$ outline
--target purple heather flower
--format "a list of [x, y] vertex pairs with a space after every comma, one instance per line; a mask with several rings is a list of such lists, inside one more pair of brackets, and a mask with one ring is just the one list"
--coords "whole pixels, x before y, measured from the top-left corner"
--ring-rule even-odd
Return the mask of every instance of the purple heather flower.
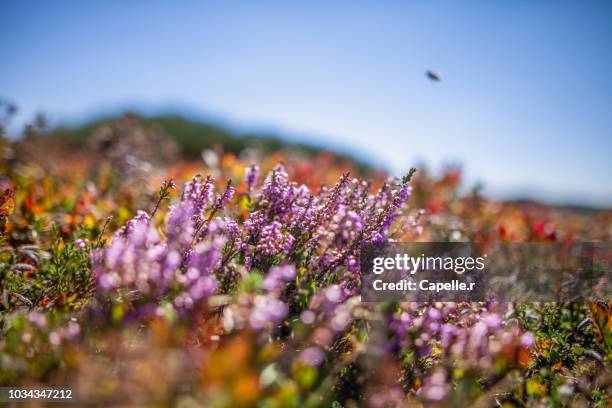
[[262, 285], [265, 290], [270, 291], [281, 289], [283, 285], [295, 279], [296, 274], [295, 267], [292, 265], [289, 264], [285, 265], [272, 267], [266, 276]]
[[259, 167], [254, 164], [249, 167], [246, 167], [245, 170], [244, 182], [246, 185], [249, 191], [256, 185], [259, 179], [260, 171]]
[[341, 301], [342, 292], [339, 286], [340, 285], [333, 285], [325, 289], [325, 296], [328, 301], [333, 303], [337, 303]]
[[324, 358], [324, 354], [322, 350], [318, 347], [314, 346], [315, 347], [310, 347], [306, 349], [301, 352], [299, 357], [302, 362], [308, 365], [315, 366], [319, 366], [323, 362]]
[[282, 225], [279, 221], [274, 221], [270, 224], [265, 226], [261, 231], [261, 237], [256, 247], [257, 251], [266, 255], [274, 255], [288, 252], [291, 248], [295, 239], [291, 234], [285, 234], [281, 233]]
[[344, 304], [340, 304], [336, 309], [330, 322], [330, 326], [334, 331], [339, 332], [343, 331], [349, 324], [351, 321], [351, 315], [349, 310]]
[[486, 324], [489, 329], [492, 330], [498, 329], [502, 324], [502, 320], [500, 316], [496, 314], [487, 313], [483, 313], [480, 318], [480, 321]]
[[209, 177], [202, 183], [198, 174], [192, 178], [190, 182], [186, 184], [183, 191], [182, 200], [183, 203], [190, 202], [201, 216], [204, 212], [205, 207], [209, 205], [212, 199], [214, 184], [214, 178]]
[[[98, 296], [112, 295], [114, 290], [120, 287], [137, 291], [144, 300], [152, 298], [158, 299], [169, 294], [170, 288], [174, 294], [174, 304], [179, 308], [191, 308], [194, 304], [207, 298], [217, 290], [217, 283], [214, 273], [219, 262], [225, 241], [220, 226], [223, 222], [213, 219], [205, 225], [197, 224], [204, 210], [203, 206], [210, 200], [212, 182], [209, 178], [202, 184], [195, 178], [185, 186], [181, 202], [171, 208], [161, 237], [145, 212], [139, 212], [114, 238], [105, 250], [94, 252], [92, 260], [100, 290]], [[221, 202], [232, 195], [232, 190], [228, 188], [221, 198]], [[195, 236], [196, 231], [205, 236], [196, 241]], [[147, 304], [142, 304], [143, 312]]]
[[216, 279], [212, 276], [203, 276], [198, 279], [194, 283], [189, 290], [189, 294], [192, 300], [197, 301], [210, 297], [216, 290], [218, 286]]
[[520, 338], [520, 345], [523, 347], [528, 348], [532, 347], [535, 341], [535, 339], [534, 335], [530, 332], [525, 332]]
[[42, 313], [35, 311], [33, 311], [28, 314], [28, 320], [36, 326], [41, 329], [45, 329], [47, 326], [47, 320], [46, 316]]
[[437, 321], [441, 319], [442, 315], [440, 311], [434, 307], [430, 307], [428, 310], [428, 318], [433, 321]]
[[254, 300], [254, 306], [249, 319], [250, 326], [256, 329], [262, 329], [268, 324], [277, 324], [287, 315], [288, 309], [284, 302], [270, 296], [257, 295]]
[[214, 206], [213, 211], [218, 211], [227, 203], [231, 200], [235, 192], [235, 187], [231, 186], [230, 182], [228, 182], [227, 186], [224, 192], [218, 196]]
[[445, 373], [441, 371], [435, 371], [430, 377], [426, 378], [424, 385], [420, 391], [420, 393], [426, 400], [438, 402], [443, 400], [446, 396], [450, 390], [450, 386], [447, 382]]
[[300, 315], [300, 320], [305, 324], [310, 325], [314, 323], [316, 319], [316, 317], [315, 313], [310, 310], [304, 310]]
[[66, 340], [71, 341], [73, 341], [78, 338], [79, 335], [81, 330], [79, 324], [71, 320], [65, 330], [65, 336]]

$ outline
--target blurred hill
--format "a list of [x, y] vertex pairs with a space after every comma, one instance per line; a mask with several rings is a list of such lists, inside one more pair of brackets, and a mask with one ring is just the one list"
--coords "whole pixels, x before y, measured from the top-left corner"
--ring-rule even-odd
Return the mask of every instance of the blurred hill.
[[[184, 116], [173, 114], [149, 116], [140, 114], [131, 113], [126, 115], [144, 129], [148, 131], [160, 131], [167, 135], [176, 143], [180, 155], [185, 158], [194, 158], [199, 157], [204, 149], [221, 149], [226, 152], [231, 152], [237, 155], [249, 149], [255, 150], [264, 155], [279, 151], [290, 151], [294, 153], [313, 157], [329, 150], [320, 146], [286, 140], [274, 134], [250, 132], [238, 132], [217, 124], [188, 118]], [[88, 139], [99, 129], [112, 124], [120, 120], [122, 116], [110, 116], [97, 119], [78, 126], [68, 127], [60, 127], [52, 129], [49, 133], [55, 140], [76, 148], [85, 148]], [[338, 162], [349, 161], [362, 173], [367, 173], [374, 170], [372, 165], [350, 155], [332, 151]]]

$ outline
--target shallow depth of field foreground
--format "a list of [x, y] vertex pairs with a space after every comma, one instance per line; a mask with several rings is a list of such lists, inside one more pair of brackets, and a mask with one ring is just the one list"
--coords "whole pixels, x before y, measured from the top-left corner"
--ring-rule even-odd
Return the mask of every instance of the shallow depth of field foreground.
[[79, 406], [238, 407], [272, 407], [533, 406], [608, 406], [612, 385], [612, 316], [610, 303], [361, 303], [359, 253], [362, 243], [396, 241], [550, 242], [609, 241], [612, 233], [611, 211], [552, 208], [535, 204], [492, 202], [475, 191], [459, 194], [460, 170], [451, 167], [435, 178], [424, 167], [393, 178], [327, 152], [301, 153], [280, 148], [263, 154], [252, 148], [237, 153], [218, 147], [204, 151], [203, 159], [179, 156], [169, 139], [140, 126], [135, 118], [126, 118], [91, 132], [80, 146], [32, 127], [21, 141], [0, 140], [0, 386], [73, 388]]

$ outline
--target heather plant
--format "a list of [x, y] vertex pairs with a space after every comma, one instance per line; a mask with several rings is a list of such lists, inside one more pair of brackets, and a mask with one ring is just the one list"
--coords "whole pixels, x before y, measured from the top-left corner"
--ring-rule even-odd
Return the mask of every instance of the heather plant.
[[[288, 293], [291, 306], [297, 306], [302, 291], [311, 292], [323, 283], [337, 285], [348, 294], [356, 295], [359, 269], [357, 265], [359, 250], [364, 243], [382, 241], [398, 211], [408, 197], [410, 175], [397, 183], [385, 184], [377, 194], [369, 194], [366, 184], [345, 174], [332, 188], [322, 188], [318, 195], [312, 194], [306, 186], [290, 182], [283, 166], [278, 164], [267, 176], [257, 192], [253, 175], [260, 170], [254, 166], [248, 169], [244, 182], [247, 186], [247, 193], [239, 199], [249, 211], [247, 217], [234, 219], [227, 204], [232, 200], [235, 190], [229, 182], [224, 190], [216, 191], [211, 176], [203, 180], [197, 176], [184, 186], [179, 202], [171, 207], [163, 225], [157, 226], [150, 216], [142, 211], [116, 232], [108, 247], [93, 252], [93, 268], [100, 298], [121, 299], [147, 306], [154, 299], [169, 301], [178, 310], [192, 309], [215, 293], [231, 293], [238, 282], [238, 278], [245, 270], [265, 274], [264, 287], [273, 292], [276, 281], [294, 281], [293, 277], [287, 279], [289, 269], [303, 272]], [[262, 317], [266, 310], [282, 311], [288, 306], [268, 293], [257, 298], [256, 313]], [[159, 198], [165, 198], [167, 187], [162, 187]], [[276, 319], [285, 317], [279, 311]]]

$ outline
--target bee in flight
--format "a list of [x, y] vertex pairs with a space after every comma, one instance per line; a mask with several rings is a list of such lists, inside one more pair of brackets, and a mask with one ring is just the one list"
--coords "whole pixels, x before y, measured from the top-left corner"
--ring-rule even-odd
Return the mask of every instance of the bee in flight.
[[435, 71], [431, 70], [427, 70], [426, 73], [427, 78], [431, 80], [431, 81], [440, 82], [441, 80], [441, 78], [439, 74]]

